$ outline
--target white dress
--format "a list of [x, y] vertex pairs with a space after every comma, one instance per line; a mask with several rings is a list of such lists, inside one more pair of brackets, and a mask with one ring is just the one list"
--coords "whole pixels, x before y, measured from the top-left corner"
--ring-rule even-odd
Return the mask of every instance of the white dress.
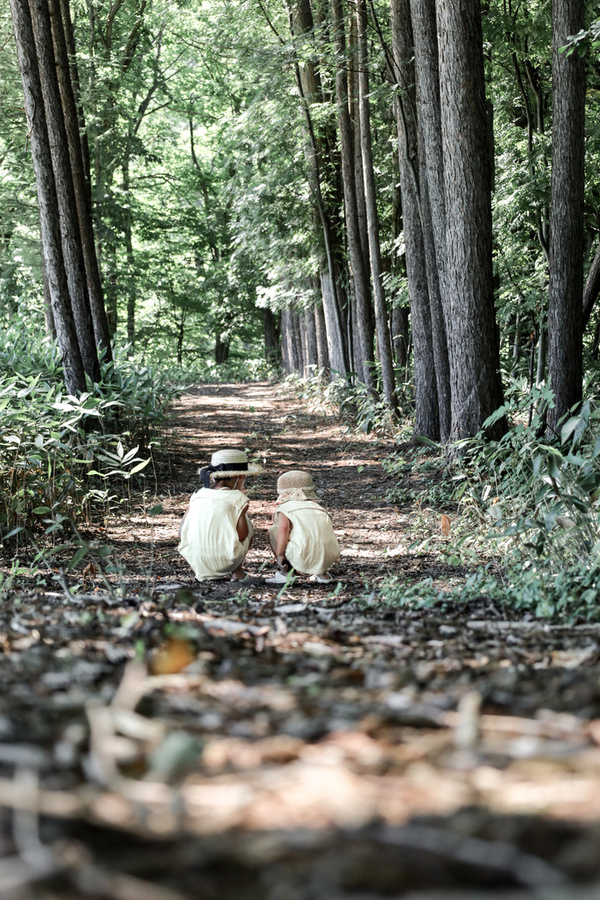
[[291, 500], [279, 505], [273, 516], [274, 525], [269, 529], [269, 536], [274, 552], [276, 548], [279, 514], [282, 513], [290, 520], [291, 526], [289, 539], [285, 552], [286, 559], [295, 570], [303, 574], [322, 574], [339, 559], [341, 550], [333, 529], [331, 518], [325, 509], [313, 500]]
[[248, 496], [239, 490], [202, 488], [192, 496], [189, 509], [182, 526], [178, 552], [188, 561], [198, 580], [210, 580], [225, 576], [236, 570], [242, 563], [247, 553], [254, 532], [251, 520], [247, 517], [249, 532], [245, 541], [240, 542], [236, 527], [241, 513], [248, 503]]

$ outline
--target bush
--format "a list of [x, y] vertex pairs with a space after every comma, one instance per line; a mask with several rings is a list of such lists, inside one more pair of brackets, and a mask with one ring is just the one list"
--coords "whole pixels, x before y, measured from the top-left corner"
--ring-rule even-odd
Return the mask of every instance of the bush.
[[113, 363], [102, 365], [102, 382], [78, 398], [65, 394], [59, 357], [55, 343], [45, 338], [41, 341], [10, 331], [0, 336], [0, 534], [4, 540], [21, 533], [43, 530], [50, 534], [62, 528], [63, 521], [89, 519], [94, 508], [99, 506], [103, 513], [129, 497], [130, 479], [150, 463], [153, 444], [158, 438], [167, 405], [179, 390], [149, 367], [139, 367], [121, 350]]

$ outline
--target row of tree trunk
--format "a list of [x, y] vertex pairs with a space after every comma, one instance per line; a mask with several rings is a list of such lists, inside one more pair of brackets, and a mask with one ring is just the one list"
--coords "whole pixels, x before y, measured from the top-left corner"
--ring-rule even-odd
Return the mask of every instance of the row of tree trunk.
[[89, 166], [81, 139], [82, 125], [75, 87], [72, 29], [68, 0], [10, 0], [11, 11], [27, 116], [39, 205], [43, 267], [50, 325], [57, 337], [62, 357], [66, 387], [69, 393], [79, 396], [86, 388], [86, 374], [93, 384], [100, 380], [99, 350], [110, 360], [111, 356], [109, 333], [94, 242], [89, 181]]
[[[389, 298], [385, 297], [372, 143], [367, 28], [378, 33], [387, 59], [388, 75], [395, 87], [394, 106], [398, 137], [398, 163], [414, 370], [415, 432], [433, 439], [455, 440], [474, 435], [503, 401], [495, 311], [492, 259], [493, 130], [491, 105], [486, 101], [480, 0], [390, 0], [391, 42], [388, 46], [371, 0], [317, 2], [294, 0], [288, 4], [292, 37], [299, 48], [296, 76], [307, 124], [307, 149], [316, 222], [322, 237], [321, 292], [329, 361], [337, 377], [352, 372], [372, 390], [374, 356], [380, 364], [382, 393], [392, 409], [397, 405], [392, 345], [400, 336], [389, 329]], [[581, 399], [582, 368], [583, 174], [585, 80], [583, 60], [560, 52], [568, 37], [583, 28], [584, 0], [554, 0], [552, 213], [549, 244], [549, 374], [556, 401], [548, 416], [551, 428]], [[286, 310], [282, 317], [284, 367], [301, 373], [318, 363], [303, 323], [307, 314]], [[318, 39], [326, 22], [335, 52], [336, 125], [318, 126], [315, 105], [330, 102], [320, 76]], [[488, 430], [491, 437], [501, 436], [507, 423], [501, 418]], [[343, 199], [343, 220], [337, 214]]]

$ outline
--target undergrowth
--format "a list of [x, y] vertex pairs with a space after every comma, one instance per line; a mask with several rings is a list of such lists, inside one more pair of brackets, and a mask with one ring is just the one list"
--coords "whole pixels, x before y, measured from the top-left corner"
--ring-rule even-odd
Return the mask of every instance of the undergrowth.
[[73, 534], [74, 524], [104, 516], [132, 500], [132, 479], [152, 471], [152, 453], [160, 439], [167, 405], [180, 390], [157, 371], [138, 364], [128, 356], [129, 348], [116, 352], [114, 362], [102, 364], [102, 380], [78, 398], [65, 393], [59, 355], [55, 342], [24, 331], [21, 326], [0, 334], [0, 539], [13, 549], [25, 540], [33, 540], [42, 535], [51, 543], [68, 528]]
[[[518, 383], [512, 385], [506, 404], [489, 419], [476, 437], [462, 443], [447, 465], [441, 492], [434, 479], [428, 498], [432, 504], [452, 503], [474, 530], [484, 522], [488, 525], [481, 530], [482, 564], [470, 567], [465, 582], [455, 586], [428, 578], [410, 586], [393, 578], [381, 587], [380, 601], [396, 605], [456, 607], [471, 601], [485, 599], [508, 611], [573, 621], [600, 621], [600, 438], [596, 436], [600, 415], [600, 407], [588, 402], [563, 423], [559, 434], [548, 436], [544, 427], [545, 410], [554, 401], [550, 389], [535, 389], [527, 394]], [[489, 441], [484, 431], [493, 421], [506, 414], [512, 426], [499, 441]], [[415, 460], [415, 453], [410, 459], [394, 457], [387, 464], [389, 472], [408, 476]], [[429, 462], [420, 462], [423, 473]]]

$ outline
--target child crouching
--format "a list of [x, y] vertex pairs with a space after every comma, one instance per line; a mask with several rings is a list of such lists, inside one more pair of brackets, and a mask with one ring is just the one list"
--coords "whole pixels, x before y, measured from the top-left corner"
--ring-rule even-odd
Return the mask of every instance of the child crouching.
[[313, 479], [308, 472], [294, 470], [282, 474], [277, 482], [278, 497], [277, 501], [278, 507], [273, 516], [273, 525], [269, 530], [269, 539], [280, 570], [271, 578], [266, 579], [266, 583], [284, 583], [287, 579], [286, 573], [292, 568], [298, 573], [312, 575], [314, 580], [321, 583], [329, 583], [334, 580], [328, 572], [329, 567], [339, 559], [341, 551], [328, 513], [317, 501]]
[[188, 561], [199, 581], [212, 580], [230, 575], [232, 581], [245, 581], [249, 579], [242, 566], [245, 557], [251, 545], [254, 532], [252, 522], [248, 515], [249, 501], [243, 489], [246, 476], [263, 470], [259, 467], [248, 463], [246, 454], [242, 451], [227, 449], [212, 454], [211, 465], [201, 470], [200, 476], [204, 486], [191, 497], [189, 507], [179, 529], [180, 540], [178, 551]]

